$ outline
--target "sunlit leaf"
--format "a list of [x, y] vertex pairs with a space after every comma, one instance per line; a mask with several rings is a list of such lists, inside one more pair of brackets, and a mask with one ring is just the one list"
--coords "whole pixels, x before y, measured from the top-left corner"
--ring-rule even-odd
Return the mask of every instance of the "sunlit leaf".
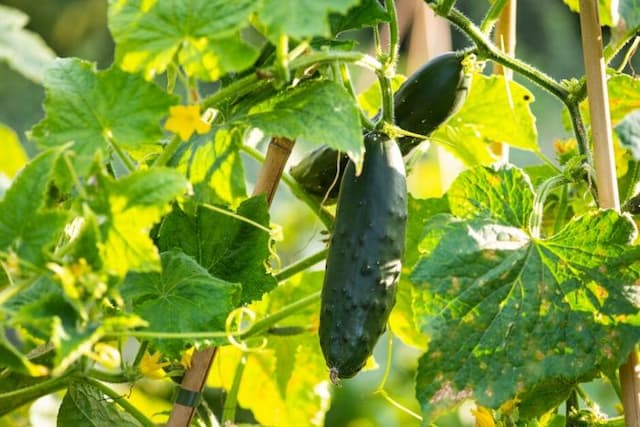
[[[247, 360], [238, 395], [238, 401], [240, 405], [251, 410], [260, 424], [276, 427], [324, 426], [324, 415], [328, 408], [330, 395], [327, 369], [324, 362], [315, 330], [318, 324], [319, 298], [318, 302], [283, 320], [278, 326], [294, 326], [310, 327], [308, 332], [296, 335], [285, 337], [267, 335], [268, 341], [265, 348], [247, 353]], [[264, 296], [262, 300], [251, 305], [259, 318], [277, 311], [290, 303], [319, 290], [322, 282], [322, 272], [299, 274]], [[209, 385], [230, 388], [242, 352], [233, 346], [220, 348], [212, 367]], [[261, 394], [254, 391], [261, 390]]]
[[110, 151], [117, 145], [137, 158], [160, 150], [159, 141], [163, 134], [160, 125], [160, 119], [166, 115], [170, 105], [175, 104], [175, 98], [169, 95], [154, 84], [146, 82], [140, 77], [125, 72], [116, 67], [96, 72], [94, 64], [77, 59], [58, 59], [47, 72], [44, 83], [47, 95], [45, 105], [46, 117], [32, 129], [32, 136], [42, 147], [55, 147], [69, 143], [75, 155], [73, 164], [82, 176], [88, 169], [97, 150]]
[[530, 91], [520, 84], [513, 81], [507, 82], [503, 76], [486, 76], [476, 73], [473, 77], [470, 91], [465, 102], [459, 111], [431, 135], [430, 140], [437, 142], [469, 166], [492, 163], [495, 159], [492, 153], [490, 143], [503, 143], [521, 149], [535, 152], [539, 151], [535, 121], [529, 105], [535, 100]]
[[0, 125], [0, 149], [2, 152], [2, 156], [0, 156], [0, 174], [4, 174], [7, 178], [13, 178], [18, 171], [27, 163], [28, 158], [24, 150], [16, 133], [10, 128], [1, 124]]
[[135, 172], [122, 179], [115, 181], [105, 175], [99, 174], [94, 198], [90, 207], [100, 218], [100, 240], [97, 246], [106, 272], [122, 277], [129, 271], [141, 271], [160, 270], [160, 259], [157, 249], [149, 236], [150, 229], [170, 208], [169, 203], [186, 190], [186, 182], [183, 176], [172, 168], [154, 168]]
[[109, 10], [109, 26], [116, 42], [116, 62], [124, 69], [132, 72], [143, 71], [147, 79], [165, 71], [174, 58], [183, 66], [188, 75], [197, 77], [204, 80], [216, 80], [227, 72], [240, 71], [251, 65], [258, 55], [258, 50], [243, 41], [240, 36], [240, 30], [249, 25], [249, 16], [260, 3], [252, 0], [165, 0], [160, 1], [126, 0], [111, 3]]
[[206, 136], [195, 138], [177, 152], [170, 164], [188, 178], [193, 187], [195, 201], [201, 203], [218, 204], [236, 206], [246, 198], [246, 189], [243, 163], [239, 152], [242, 142], [243, 133], [236, 129], [218, 129], [214, 135], [212, 141], [210, 136]]
[[[618, 1], [608, 0], [598, 0], [598, 7], [600, 22], [603, 25], [611, 27], [615, 26], [618, 22], [619, 16], [617, 7], [618, 5]], [[579, 12], [579, 0], [564, 0], [571, 10], [575, 12]]]

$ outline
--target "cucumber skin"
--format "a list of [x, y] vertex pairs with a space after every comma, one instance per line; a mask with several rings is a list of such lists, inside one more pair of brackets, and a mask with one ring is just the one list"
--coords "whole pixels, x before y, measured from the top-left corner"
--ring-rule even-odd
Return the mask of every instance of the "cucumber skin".
[[356, 177], [353, 163], [349, 162], [340, 189], [334, 229], [329, 248], [322, 292], [319, 333], [320, 344], [333, 382], [337, 382], [338, 378], [350, 378], [360, 371], [372, 353], [378, 339], [385, 329], [388, 318], [395, 303], [396, 288], [401, 272], [401, 261], [403, 256], [407, 213], [407, 192], [403, 158], [396, 142], [385, 135], [375, 131], [366, 135], [364, 165], [361, 175]]
[[[394, 95], [395, 123], [403, 129], [426, 136], [430, 134], [461, 108], [467, 95], [470, 84], [470, 75], [464, 73], [463, 61], [464, 52], [448, 52], [432, 59], [408, 78]], [[315, 149], [290, 169], [290, 173], [305, 191], [320, 199], [326, 198], [325, 204], [334, 203], [338, 195], [339, 186], [335, 185], [328, 191], [334, 181], [338, 182], [348, 162], [347, 155], [324, 145]], [[420, 143], [421, 139], [405, 136], [397, 140], [403, 155], [407, 154]], [[338, 173], [337, 160], [340, 155], [340, 174]]]

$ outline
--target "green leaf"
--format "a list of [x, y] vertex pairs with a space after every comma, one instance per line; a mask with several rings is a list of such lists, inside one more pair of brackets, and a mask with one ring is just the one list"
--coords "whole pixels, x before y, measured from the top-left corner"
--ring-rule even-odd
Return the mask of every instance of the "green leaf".
[[331, 31], [334, 34], [338, 34], [344, 31], [376, 26], [378, 24], [388, 22], [390, 18], [386, 10], [378, 0], [362, 0], [359, 4], [351, 8], [344, 14], [334, 13], [330, 15]]
[[636, 161], [640, 160], [640, 110], [635, 110], [635, 111], [627, 115], [614, 129], [620, 140], [621, 145], [628, 150]]
[[[213, 276], [231, 282], [241, 283], [242, 288], [241, 304], [260, 299], [263, 294], [276, 286], [275, 278], [267, 270], [265, 265], [270, 255], [269, 245], [270, 233], [247, 222], [213, 210], [204, 206], [198, 206], [195, 215], [189, 215], [176, 207], [162, 222], [157, 243], [162, 251], [178, 248], [192, 257]], [[258, 196], [245, 200], [239, 207], [236, 214], [265, 227], [269, 227], [269, 216], [265, 196]]]
[[[561, 232], [548, 238], [533, 238], [521, 227], [522, 219], [530, 215], [531, 205], [525, 200], [508, 196], [514, 193], [530, 194], [530, 184], [523, 173], [514, 173], [512, 169], [489, 170], [478, 168], [463, 173], [453, 185], [452, 189], [478, 181], [477, 188], [490, 188], [492, 183], [510, 182], [513, 193], [507, 191], [488, 192], [475, 215], [463, 198], [450, 198], [451, 212], [464, 214], [462, 218], [442, 213], [431, 218], [420, 248], [422, 254], [410, 277], [417, 290], [414, 307], [421, 329], [431, 336], [429, 349], [419, 360], [416, 391], [426, 419], [470, 397], [483, 406], [494, 408], [511, 399], [519, 399], [520, 416], [533, 417], [559, 404], [576, 383], [616, 369], [625, 359], [640, 335], [638, 309], [631, 291], [640, 277], [640, 248], [630, 245], [636, 233], [634, 223], [627, 217], [610, 210], [593, 212], [571, 220]], [[546, 392], [548, 398], [543, 404], [535, 398], [538, 392]], [[497, 207], [495, 214], [485, 206], [489, 200]], [[504, 209], [510, 202], [513, 210]]]
[[141, 271], [160, 270], [160, 260], [158, 252], [149, 234], [152, 227], [170, 208], [169, 203], [186, 190], [186, 183], [184, 177], [174, 169], [164, 168], [155, 168], [147, 170], [137, 171], [116, 182], [106, 175], [98, 174], [98, 183], [94, 188], [94, 198], [89, 205], [100, 220], [99, 228], [100, 232], [99, 251], [105, 271], [116, 276], [123, 277], [130, 271]]
[[105, 397], [103, 393], [97, 388], [89, 384], [78, 381], [71, 383], [63, 400], [58, 412], [57, 422], [57, 426], [62, 427], [70, 426], [79, 427], [96, 427], [102, 425], [106, 425], [128, 427], [138, 427], [142, 425], [130, 414], [118, 408], [115, 402]]
[[0, 158], [0, 174], [4, 174], [7, 178], [13, 178], [16, 174], [27, 162], [28, 158], [24, 150], [16, 133], [10, 128], [4, 125], [0, 124], [0, 146], [3, 154]]
[[612, 33], [612, 38], [625, 40], [637, 33], [640, 28], [640, 0], [620, 0], [618, 7], [619, 19], [617, 22], [617, 26]]
[[[267, 336], [268, 341], [265, 348], [247, 353], [247, 362], [240, 385], [238, 401], [242, 407], [250, 409], [260, 424], [276, 427], [302, 427], [323, 425], [325, 412], [328, 410], [330, 394], [327, 371], [315, 330], [318, 324], [319, 298], [318, 302], [284, 319], [278, 326], [294, 326], [309, 327], [309, 332], [287, 337]], [[249, 306], [259, 318], [275, 313], [283, 307], [321, 289], [323, 272], [313, 272], [297, 275], [264, 296], [262, 300]], [[211, 369], [210, 386], [222, 386], [229, 389], [242, 352], [234, 346], [227, 346], [219, 349]], [[255, 390], [262, 390], [259, 394]]]
[[163, 134], [158, 121], [167, 114], [169, 106], [176, 102], [175, 98], [167, 94], [154, 84], [145, 82], [141, 77], [124, 72], [116, 67], [97, 72], [94, 64], [76, 59], [58, 59], [47, 72], [44, 83], [47, 95], [45, 102], [46, 117], [33, 128], [31, 134], [42, 147], [54, 147], [69, 143], [76, 156], [73, 163], [79, 174], [83, 175], [89, 168], [96, 151], [112, 151], [116, 145], [138, 158], [161, 149], [158, 143]]
[[419, 329], [416, 324], [414, 311], [412, 305], [415, 292], [413, 285], [408, 279], [413, 266], [420, 258], [419, 245], [425, 234], [425, 226], [429, 219], [437, 214], [450, 212], [447, 197], [426, 199], [417, 199], [409, 194], [408, 203], [408, 211], [407, 230], [405, 242], [405, 253], [402, 265], [402, 272], [396, 298], [396, 302], [389, 320], [391, 331], [406, 344], [425, 351], [427, 347], [427, 338]]
[[486, 76], [476, 73], [473, 77], [470, 91], [465, 102], [459, 111], [431, 135], [430, 140], [440, 143], [469, 166], [493, 163], [494, 157], [489, 144], [496, 143], [504, 143], [517, 148], [535, 152], [539, 151], [535, 118], [530, 109], [530, 104], [535, 100], [531, 92], [521, 85], [513, 81], [507, 82], [503, 76]]
[[[39, 377], [48, 374], [48, 370], [47, 367], [39, 364], [33, 363], [25, 356], [18, 351], [6, 338], [6, 330], [2, 329], [2, 335], [0, 335], [0, 367], [9, 369], [15, 372], [30, 376], [31, 377]], [[4, 413], [0, 408], [0, 415]], [[3, 381], [7, 381], [6, 380], [3, 376]]]
[[[619, 16], [616, 7], [618, 3], [617, 1], [609, 0], [598, 0], [598, 9], [599, 13], [600, 23], [605, 26], [614, 27], [618, 22]], [[569, 7], [573, 12], [579, 12], [579, 0], [563, 0]]]
[[[184, 253], [175, 251], [161, 253], [162, 273], [136, 273], [128, 275], [121, 288], [121, 293], [128, 306], [132, 307], [134, 312], [149, 323], [148, 329], [155, 332], [184, 332], [225, 331], [225, 321], [228, 315], [237, 305], [241, 290], [239, 285], [221, 280], [212, 276], [192, 258]], [[152, 339], [153, 346], [170, 357], [179, 359], [181, 351], [194, 340], [178, 340]]]
[[210, 136], [203, 136], [193, 139], [180, 150], [172, 160], [170, 164], [187, 177], [192, 185], [194, 193], [194, 200], [198, 203], [218, 204], [236, 206], [247, 197], [245, 183], [244, 167], [239, 151], [242, 141], [243, 134], [238, 128], [217, 130], [211, 142]]
[[524, 229], [527, 225], [533, 204], [534, 194], [529, 178], [521, 169], [514, 167], [505, 167], [498, 170], [485, 167], [474, 168], [474, 173], [461, 174], [447, 194], [452, 214], [463, 219], [469, 219], [479, 217], [488, 217], [498, 223], [505, 225], [512, 225]]
[[358, 4], [360, 0], [264, 0], [262, 7], [258, 12], [258, 18], [265, 27], [268, 35], [276, 40], [279, 35], [286, 35], [296, 38], [303, 38], [315, 36], [331, 36], [331, 30], [328, 19], [330, 12], [345, 13]]
[[109, 26], [116, 42], [116, 61], [124, 70], [132, 72], [143, 71], [147, 80], [165, 71], [174, 60], [185, 69], [188, 75], [204, 80], [216, 80], [228, 72], [241, 71], [253, 64], [258, 55], [258, 50], [241, 39], [240, 30], [249, 25], [249, 18], [258, 6], [259, 2], [248, 0], [167, 0], [150, 2], [142, 0], [111, 1], [109, 12]]
[[326, 144], [333, 148], [346, 153], [358, 164], [364, 152], [359, 114], [356, 104], [349, 94], [342, 86], [330, 81], [315, 81], [289, 90], [254, 107], [248, 116], [236, 119], [241, 123], [247, 122], [251, 126], [259, 129], [267, 135], [285, 137], [293, 140], [300, 139], [319, 145]]
[[21, 172], [15, 179], [12, 185], [7, 191], [4, 198], [0, 203], [0, 250], [5, 251], [10, 250], [16, 252], [19, 257], [36, 265], [44, 264], [46, 251], [50, 249], [54, 242], [55, 237], [61, 232], [68, 218], [68, 213], [43, 208], [45, 202], [47, 190], [52, 172], [60, 154], [60, 150], [49, 150], [34, 158]]
[[28, 16], [19, 10], [0, 5], [0, 61], [7, 62], [9, 66], [36, 83], [41, 83], [43, 78], [43, 72], [51, 63], [55, 59], [56, 55], [45, 43], [40, 36], [23, 28], [27, 24]]
[[[609, 77], [607, 80], [607, 85], [609, 97], [610, 111], [612, 124], [615, 126], [631, 113], [640, 108], [640, 79], [631, 76], [627, 74], [613, 72], [609, 69]], [[581, 105], [585, 111], [588, 110], [588, 104], [585, 100]], [[585, 119], [590, 121], [589, 117], [587, 114]]]

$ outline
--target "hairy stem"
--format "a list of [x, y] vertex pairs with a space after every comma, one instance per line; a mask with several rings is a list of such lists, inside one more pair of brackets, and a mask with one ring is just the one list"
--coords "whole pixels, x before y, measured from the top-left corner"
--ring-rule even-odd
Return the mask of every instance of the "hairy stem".
[[237, 404], [238, 393], [247, 360], [247, 355], [243, 353], [236, 368], [232, 384], [229, 390], [224, 403], [222, 417], [222, 421], [223, 425], [234, 422]]

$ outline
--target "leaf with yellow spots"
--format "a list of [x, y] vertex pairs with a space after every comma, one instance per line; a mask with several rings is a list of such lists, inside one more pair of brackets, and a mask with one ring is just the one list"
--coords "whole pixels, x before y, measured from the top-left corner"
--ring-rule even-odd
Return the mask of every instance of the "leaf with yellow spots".
[[163, 134], [159, 121], [167, 114], [170, 106], [176, 103], [175, 97], [169, 95], [154, 84], [144, 81], [141, 77], [127, 73], [115, 66], [106, 70], [97, 71], [93, 63], [76, 59], [59, 59], [47, 71], [44, 82], [46, 97], [44, 105], [46, 117], [32, 129], [31, 135], [41, 147], [55, 147], [70, 143], [70, 150], [74, 152], [73, 163], [80, 175], [87, 172], [97, 151], [110, 152], [118, 147], [125, 150], [136, 159], [161, 150], [159, 142]]
[[211, 128], [210, 124], [203, 120], [200, 113], [200, 109], [198, 105], [178, 105], [170, 107], [169, 117], [165, 124], [165, 129], [179, 135], [183, 141], [187, 141], [195, 131], [196, 132], [201, 135], [207, 133]]
[[539, 416], [566, 399], [574, 384], [596, 377], [602, 372], [613, 372], [624, 360], [640, 336], [640, 316], [635, 285], [640, 278], [640, 247], [631, 245], [637, 230], [629, 217], [610, 210], [593, 211], [574, 218], [554, 236], [532, 235], [530, 221], [535, 194], [527, 175], [518, 168], [508, 167], [497, 169], [480, 167], [462, 173], [453, 184], [448, 194], [450, 212], [431, 216], [421, 228], [422, 241], [405, 256], [418, 258], [409, 277], [415, 287], [413, 309], [418, 326], [431, 337], [428, 351], [420, 358], [417, 376], [417, 396], [426, 419], [468, 398], [487, 408], [497, 409], [506, 402], [517, 399], [518, 414], [524, 419]]
[[109, 9], [109, 26], [116, 42], [115, 60], [125, 70], [133, 72], [142, 71], [148, 80], [165, 71], [170, 63], [175, 60], [182, 66], [189, 76], [194, 76], [204, 80], [216, 80], [228, 72], [241, 71], [251, 65], [257, 56], [257, 49], [243, 40], [239, 32], [249, 25], [250, 14], [261, 4], [253, 0], [169, 0], [155, 1], [133, 0], [123, 0], [111, 3]]

